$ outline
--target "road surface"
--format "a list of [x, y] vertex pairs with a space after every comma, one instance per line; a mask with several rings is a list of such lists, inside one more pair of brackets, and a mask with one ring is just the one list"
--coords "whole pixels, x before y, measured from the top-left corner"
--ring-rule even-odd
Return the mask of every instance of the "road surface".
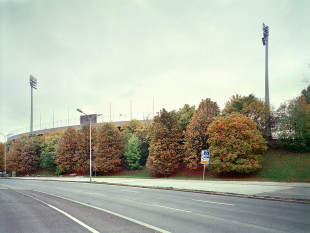
[[185, 192], [100, 184], [29, 180], [0, 179], [0, 232], [10, 233], [21, 232], [73, 232], [77, 233], [82, 232], [285, 232], [310, 232], [310, 204], [265, 200]]

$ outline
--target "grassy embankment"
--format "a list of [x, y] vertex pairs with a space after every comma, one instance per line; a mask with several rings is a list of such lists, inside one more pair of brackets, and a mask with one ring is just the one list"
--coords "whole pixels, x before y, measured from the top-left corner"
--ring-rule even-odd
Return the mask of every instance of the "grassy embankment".
[[[264, 156], [264, 160], [262, 164], [262, 168], [258, 171], [254, 173], [248, 174], [227, 174], [217, 175], [210, 173], [206, 168], [205, 180], [238, 180], [261, 181], [269, 181], [310, 182], [310, 153], [294, 153], [283, 150], [276, 149], [272, 149], [263, 155]], [[179, 179], [202, 179], [202, 175], [203, 169], [202, 164], [201, 167], [195, 171], [190, 170], [185, 168], [180, 168], [176, 173], [169, 177], [164, 178]], [[143, 169], [135, 171], [131, 171], [123, 170], [114, 174], [109, 176], [110, 177], [137, 178], [153, 178], [149, 176], [145, 167]], [[35, 175], [47, 176], [52, 175], [51, 171], [46, 170], [42, 170]]]
[[[262, 164], [262, 168], [258, 171], [254, 173], [248, 174], [224, 174], [220, 175], [210, 174], [206, 168], [205, 179], [210, 180], [239, 180], [262, 181], [283, 181], [310, 182], [310, 153], [294, 153], [283, 150], [274, 149], [269, 151], [262, 156], [264, 156], [264, 160]], [[179, 169], [175, 174], [166, 178], [179, 179], [202, 179], [202, 174], [203, 168], [201, 165], [201, 168], [195, 171], [191, 171], [187, 169], [183, 168]], [[121, 177], [144, 178], [151, 178], [148, 174], [146, 168], [136, 171], [123, 171], [113, 176], [114, 177]]]

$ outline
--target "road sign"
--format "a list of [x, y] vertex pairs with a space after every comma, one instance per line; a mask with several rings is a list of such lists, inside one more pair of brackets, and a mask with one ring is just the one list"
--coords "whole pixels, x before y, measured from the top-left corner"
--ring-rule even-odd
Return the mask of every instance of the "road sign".
[[204, 150], [202, 150], [201, 153], [201, 164], [209, 164], [210, 156], [210, 151]]

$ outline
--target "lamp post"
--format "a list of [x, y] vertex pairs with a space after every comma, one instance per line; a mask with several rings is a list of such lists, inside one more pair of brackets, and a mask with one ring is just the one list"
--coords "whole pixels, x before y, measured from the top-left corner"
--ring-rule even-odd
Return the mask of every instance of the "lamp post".
[[90, 131], [90, 156], [89, 154], [90, 158], [90, 180], [91, 182], [92, 172], [92, 162], [91, 147], [91, 119], [96, 116], [101, 116], [101, 114], [96, 114], [92, 116], [89, 116], [84, 112], [80, 109], [78, 107], [76, 110], [81, 113], [87, 116], [88, 116], [88, 119], [89, 117]]
[[4, 154], [5, 158], [4, 165], [4, 173], [6, 176], [6, 144], [8, 136], [9, 135], [4, 135], [4, 134], [0, 132], [4, 137]]

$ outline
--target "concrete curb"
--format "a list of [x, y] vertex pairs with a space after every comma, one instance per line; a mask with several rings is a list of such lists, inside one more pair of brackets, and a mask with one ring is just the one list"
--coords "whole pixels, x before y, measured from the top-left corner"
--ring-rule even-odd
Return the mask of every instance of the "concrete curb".
[[[47, 179], [43, 179], [27, 178], [27, 180], [32, 180], [49, 181], [66, 182], [87, 183], [98, 184], [112, 185], [128, 187], [132, 187], [145, 188], [151, 189], [170, 190], [184, 192], [188, 192], [204, 194], [217, 195], [235, 197], [246, 198], [264, 200], [290, 202], [308, 204], [310, 204], [310, 199], [306, 199], [286, 198], [280, 197], [266, 196], [256, 195], [242, 194], [226, 192], [207, 191], [205, 190], [186, 189], [182, 189], [171, 187], [151, 186], [135, 185], [127, 184], [115, 183], [91, 181], [77, 181], [71, 180]], [[11, 177], [9, 178], [3, 178], [6, 179], [18, 179], [22, 180], [22, 178], [16, 177]]]

